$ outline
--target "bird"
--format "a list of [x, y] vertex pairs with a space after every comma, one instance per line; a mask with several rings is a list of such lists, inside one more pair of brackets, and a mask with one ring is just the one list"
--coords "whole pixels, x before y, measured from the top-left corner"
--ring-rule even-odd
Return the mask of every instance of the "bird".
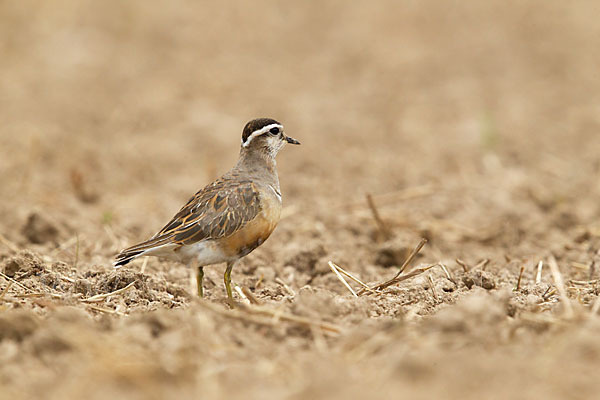
[[282, 199], [275, 158], [285, 144], [300, 145], [299, 141], [286, 135], [282, 124], [271, 118], [257, 118], [248, 122], [243, 128], [241, 146], [237, 163], [226, 173], [194, 194], [188, 201], [163, 228], [148, 240], [122, 250], [116, 256], [115, 267], [120, 267], [141, 256], [154, 256], [196, 266], [196, 279], [198, 296], [203, 297], [204, 266], [225, 263], [224, 282], [229, 303], [233, 304], [231, 285], [231, 271], [241, 258], [247, 255], [267, 240], [279, 222], [282, 206]]

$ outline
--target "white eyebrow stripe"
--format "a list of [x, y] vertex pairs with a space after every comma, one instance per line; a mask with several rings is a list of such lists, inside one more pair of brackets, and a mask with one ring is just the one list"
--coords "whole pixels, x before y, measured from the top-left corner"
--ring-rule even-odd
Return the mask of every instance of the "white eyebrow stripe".
[[254, 138], [258, 136], [262, 135], [269, 131], [271, 129], [276, 127], [280, 129], [281, 130], [283, 130], [283, 126], [279, 124], [271, 124], [264, 127], [259, 130], [255, 131], [250, 135], [248, 137], [245, 142], [242, 142], [243, 147], [247, 147]]

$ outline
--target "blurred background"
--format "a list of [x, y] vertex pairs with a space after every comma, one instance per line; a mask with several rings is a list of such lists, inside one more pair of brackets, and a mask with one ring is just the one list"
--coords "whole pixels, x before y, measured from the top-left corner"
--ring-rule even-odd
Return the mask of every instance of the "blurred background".
[[[599, 2], [591, 0], [574, 2], [539, 0], [383, 1], [175, 1], [171, 2], [60, 0], [50, 1], [0, 1], [0, 231], [5, 257], [23, 249], [33, 250], [47, 263], [66, 262], [71, 279], [90, 279], [91, 295], [124, 287], [125, 283], [102, 287], [103, 279], [115, 278], [110, 263], [118, 249], [144, 239], [156, 232], [193, 193], [230, 168], [237, 159], [243, 125], [250, 119], [263, 116], [278, 119], [303, 146], [285, 148], [277, 158], [284, 202], [283, 218], [272, 239], [246, 259], [233, 279], [248, 285], [258, 279], [255, 270], [273, 271], [297, 291], [308, 283], [320, 289], [347, 295], [325, 263], [332, 259], [371, 282], [381, 280], [423, 236], [431, 240], [423, 252], [422, 262], [442, 261], [463, 272], [452, 260], [460, 257], [473, 265], [487, 258], [497, 286], [513, 287], [521, 264], [532, 286], [538, 260], [552, 253], [562, 263], [587, 264], [598, 249], [600, 234], [600, 45]], [[425, 284], [419, 283], [405, 296], [389, 300], [393, 306], [369, 303], [364, 315], [392, 317], [435, 313], [439, 304], [452, 304], [462, 295], [438, 288], [439, 301], [424, 305]], [[151, 259], [140, 278], [176, 284], [185, 306], [189, 271], [183, 266]], [[385, 244], [364, 198], [369, 192], [395, 238]], [[494, 355], [509, 366], [490, 375], [516, 378], [547, 361], [534, 358], [523, 371], [499, 352]], [[306, 378], [304, 395], [328, 392], [309, 385], [320, 373], [298, 367], [291, 376]], [[191, 394], [204, 371], [183, 362], [175, 366], [191, 373], [184, 378]], [[452, 369], [454, 361], [437, 342], [424, 353]], [[456, 382], [452, 393], [463, 399], [460, 378], [432, 387], [424, 377], [423, 388], [446, 394], [446, 385]], [[348, 379], [345, 360], [333, 359], [329, 379]], [[462, 361], [478, 373], [481, 353], [468, 353]], [[596, 279], [585, 270], [564, 270], [569, 279]], [[282, 288], [266, 275], [264, 286], [275, 293]], [[208, 288], [211, 299], [223, 297], [220, 284]], [[397, 370], [412, 385], [412, 365]], [[273, 376], [256, 372], [255, 389]], [[309, 249], [306, 271], [300, 268], [304, 246]], [[407, 351], [391, 339], [389, 345], [403, 356]], [[126, 307], [147, 307], [132, 297]], [[62, 284], [51, 289], [71, 293], [73, 288]], [[569, 375], [554, 382], [569, 388]], [[56, 375], [48, 371], [47, 381], [50, 388]], [[220, 283], [221, 268], [210, 275]], [[498, 393], [510, 388], [498, 382]], [[286, 341], [280, 351], [291, 351]], [[517, 343], [514, 354], [524, 354]], [[270, 291], [256, 294], [269, 299]], [[27, 303], [38, 312], [44, 307]], [[131, 337], [121, 343], [138, 343]]]
[[[483, 173], [518, 168], [525, 174], [540, 174], [535, 181], [554, 178], [569, 180], [583, 173], [598, 171], [600, 32], [595, 1], [580, 1], [576, 7], [560, 1], [456, 1], [444, 4], [433, 1], [394, 1], [345, 3], [341, 1], [291, 3], [265, 1], [228, 3], [182, 1], [150, 5], [142, 1], [59, 1], [50, 3], [33, 1], [5, 2], [1, 5], [0, 116], [2, 157], [0, 168], [6, 199], [18, 194], [19, 204], [64, 207], [72, 198], [72, 174], [80, 175], [88, 189], [98, 196], [99, 208], [122, 218], [142, 207], [162, 221], [192, 192], [229, 168], [236, 160], [242, 127], [251, 117], [270, 116], [283, 122], [289, 134], [304, 142], [301, 148], [288, 149], [280, 155], [280, 173], [287, 204], [314, 202], [363, 197], [365, 192], [383, 193], [426, 182], [445, 181], [477, 170]], [[494, 153], [499, 159], [482, 164], [486, 153]]]

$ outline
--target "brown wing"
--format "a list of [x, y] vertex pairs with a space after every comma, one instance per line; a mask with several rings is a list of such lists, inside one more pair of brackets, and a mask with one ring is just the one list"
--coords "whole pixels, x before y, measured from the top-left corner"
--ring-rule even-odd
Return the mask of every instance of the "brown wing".
[[260, 203], [258, 190], [252, 182], [222, 178], [195, 194], [188, 202], [174, 217], [171, 221], [156, 234], [154, 238], [165, 237], [172, 237], [177, 244], [188, 245], [206, 239], [216, 239], [232, 235], [248, 222], [255, 218], [260, 211]]
[[259, 194], [257, 189], [252, 182], [225, 176], [214, 182], [195, 194], [182, 208], [167, 225], [149, 240], [124, 250], [116, 257], [119, 259], [160, 246], [168, 244], [187, 245], [206, 239], [216, 239], [232, 235], [247, 223], [255, 218], [261, 209]]

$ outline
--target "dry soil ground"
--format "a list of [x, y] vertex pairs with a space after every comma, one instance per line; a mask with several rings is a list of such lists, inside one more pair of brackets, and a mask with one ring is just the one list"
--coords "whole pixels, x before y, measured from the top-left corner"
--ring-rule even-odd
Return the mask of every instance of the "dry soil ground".
[[[7, 1], [0, 3], [0, 336], [0, 397], [9, 399], [122, 398], [316, 398], [589, 399], [598, 397], [600, 356], [600, 256], [600, 28], [597, 1], [427, 1], [177, 2]], [[262, 303], [261, 308], [244, 304], [232, 312], [224, 304], [223, 265], [207, 269], [207, 302], [195, 300], [188, 267], [155, 259], [137, 261], [118, 271], [110, 266], [118, 249], [149, 237], [171, 217], [190, 195], [235, 163], [243, 124], [255, 115], [277, 117], [303, 146], [285, 148], [278, 158], [284, 201], [283, 218], [273, 236], [233, 271], [234, 282]], [[375, 294], [354, 297], [328, 267], [330, 260], [371, 285], [391, 277], [422, 236], [430, 240], [407, 270], [440, 263], [447, 268], [436, 267]], [[364, 196], [370, 193], [389, 236], [378, 225]]]

